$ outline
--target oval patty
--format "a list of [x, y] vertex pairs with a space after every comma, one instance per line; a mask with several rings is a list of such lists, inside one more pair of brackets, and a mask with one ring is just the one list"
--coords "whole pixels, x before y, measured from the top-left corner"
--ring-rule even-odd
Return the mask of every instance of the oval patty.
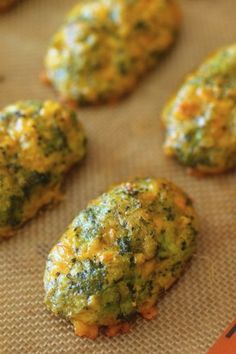
[[180, 189], [173, 184], [163, 179], [146, 178], [127, 183], [120, 184], [90, 203], [87, 208], [81, 211], [49, 254], [47, 262], [44, 281], [46, 294], [45, 301], [47, 306], [53, 313], [64, 317], [74, 324], [76, 335], [96, 338], [100, 327], [105, 326], [107, 335], [112, 336], [118, 332], [128, 330], [130, 320], [137, 312], [149, 319], [155, 316], [157, 299], [180, 277], [195, 249], [196, 236], [198, 232], [195, 213], [190, 198]]
[[60, 188], [65, 173], [77, 162], [82, 159], [85, 153], [85, 136], [82, 127], [78, 121], [75, 113], [65, 108], [58, 103], [49, 101], [44, 102], [32, 101], [24, 101], [8, 106], [0, 112], [0, 236], [7, 236], [11, 235], [25, 222], [34, 216], [41, 207], [59, 199], [61, 195]]
[[180, 24], [180, 18], [179, 9], [175, 0], [137, 0], [133, 1], [121, 0], [91, 0], [83, 1], [73, 8], [66, 18], [64, 24], [52, 39], [45, 61], [47, 78], [65, 100], [80, 104], [94, 103], [117, 99], [133, 89], [141, 76], [148, 70], [155, 66], [161, 55], [173, 42]]
[[199, 67], [197, 71], [187, 77], [185, 81], [177, 93], [166, 106], [163, 113], [163, 118], [166, 129], [166, 137], [164, 148], [167, 155], [174, 156], [184, 165], [189, 167], [195, 173], [207, 174], [220, 173], [236, 167], [236, 45], [231, 45], [220, 50], [210, 57]]

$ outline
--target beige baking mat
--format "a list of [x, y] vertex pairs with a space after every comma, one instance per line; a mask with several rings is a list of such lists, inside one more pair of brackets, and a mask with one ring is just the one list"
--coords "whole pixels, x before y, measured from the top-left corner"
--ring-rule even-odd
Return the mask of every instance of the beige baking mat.
[[[159, 118], [162, 106], [186, 73], [199, 63], [207, 53], [236, 39], [236, 0], [181, 0], [184, 17], [183, 29], [177, 45], [161, 64], [139, 87], [128, 99], [113, 107], [99, 107], [80, 110], [80, 117], [86, 127], [89, 138], [88, 156], [84, 163], [68, 177], [65, 187], [67, 197], [59, 206], [42, 214], [24, 227], [15, 238], [0, 243], [0, 354], [61, 354], [139, 353], [176, 354], [205, 354], [221, 332], [236, 317], [236, 179], [234, 174], [200, 180], [187, 176], [183, 168], [173, 161], [165, 158], [161, 149], [163, 138]], [[151, 322], [139, 319], [129, 334], [110, 339], [100, 336], [96, 342], [75, 337], [72, 328], [65, 321], [56, 318], [46, 311], [43, 302], [44, 294], [42, 280], [47, 253], [71, 220], [86, 203], [114, 183], [138, 176], [165, 176], [181, 186], [193, 197], [200, 216], [202, 227], [198, 242], [198, 252], [189, 270], [179, 282], [159, 304], [159, 317]], [[0, 17], [0, 106], [22, 99], [55, 97], [50, 89], [41, 86], [38, 77], [49, 38], [61, 23], [65, 12], [77, 1], [49, 0], [24, 0], [7, 14]]]

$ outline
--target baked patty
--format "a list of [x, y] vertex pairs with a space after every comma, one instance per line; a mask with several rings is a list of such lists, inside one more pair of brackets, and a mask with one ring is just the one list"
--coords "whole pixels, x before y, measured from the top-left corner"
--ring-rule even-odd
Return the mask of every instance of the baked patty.
[[60, 104], [50, 101], [43, 102], [35, 101], [23, 101], [6, 107], [0, 113], [0, 236], [10, 236], [25, 222], [34, 216], [41, 207], [54, 201], [59, 200], [61, 196], [60, 187], [65, 173], [77, 162], [85, 155], [85, 138], [83, 130], [74, 112], [65, 108]]
[[171, 46], [175, 39], [180, 23], [180, 12], [175, 0], [137, 0], [133, 1], [125, 0], [86, 0], [82, 0], [72, 10], [66, 18], [62, 27], [52, 38], [45, 62], [47, 79], [59, 93], [62, 99], [79, 105], [115, 100], [131, 91], [145, 72], [154, 67], [159, 60], [161, 55]]
[[118, 185], [91, 202], [73, 221], [48, 256], [44, 280], [46, 294], [45, 299], [47, 308], [55, 314], [64, 317], [73, 323], [76, 335], [97, 338], [99, 328], [103, 327], [107, 335], [111, 336], [128, 330], [130, 321], [134, 315], [139, 313], [144, 317], [151, 320], [156, 314], [156, 304], [159, 297], [180, 277], [195, 249], [196, 236], [198, 232], [195, 212], [193, 208], [191, 199], [180, 189], [173, 184], [163, 179], [146, 178]]
[[170, 101], [165, 108], [163, 114], [163, 119], [166, 129], [166, 137], [164, 146], [164, 150], [167, 155], [174, 156], [184, 165], [190, 168], [191, 172], [203, 174], [210, 174], [221, 173], [232, 169], [236, 167], [236, 45], [231, 45], [220, 50], [211, 56], [193, 73], [189, 75], [177, 93]]

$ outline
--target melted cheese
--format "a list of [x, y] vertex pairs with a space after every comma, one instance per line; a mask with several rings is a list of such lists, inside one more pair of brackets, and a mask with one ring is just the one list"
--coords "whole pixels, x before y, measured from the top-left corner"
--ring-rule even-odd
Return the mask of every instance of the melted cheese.
[[236, 44], [220, 50], [209, 58], [202, 64], [196, 72], [188, 76], [180, 89], [167, 105], [164, 110], [163, 115], [163, 119], [167, 129], [164, 151], [168, 155], [177, 157], [181, 163], [191, 168], [191, 170], [202, 174], [211, 173], [220, 173], [235, 168], [236, 164], [236, 65]]
[[6, 108], [0, 112], [0, 225], [0, 236], [8, 236], [13, 234], [16, 229], [36, 214], [39, 209], [43, 206], [61, 199], [60, 185], [66, 172], [85, 155], [85, 139], [83, 130], [74, 113], [68, 110], [58, 103], [49, 101], [43, 102], [25, 101], [27, 102], [19, 102]]
[[67, 17], [63, 26], [55, 35], [51, 42], [45, 61], [47, 76], [49, 80], [65, 100], [81, 104], [98, 102], [117, 99], [132, 90], [144, 73], [156, 65], [160, 56], [174, 41], [180, 22], [179, 8], [174, 0], [137, 0], [133, 1], [119, 0], [103, 0], [97, 1], [91, 0], [89, 1], [82, 1], [74, 7]]
[[75, 218], [58, 243], [49, 254], [44, 280], [46, 293], [45, 301], [48, 308], [56, 314], [62, 315], [71, 321], [74, 325], [76, 335], [93, 338], [97, 336], [99, 327], [106, 326], [108, 335], [114, 335], [123, 330], [123, 326], [134, 313], [140, 313], [146, 318], [153, 318], [156, 313], [155, 307], [159, 296], [162, 291], [168, 289], [180, 276], [195, 247], [195, 238], [197, 233], [196, 216], [190, 200], [181, 190], [166, 180], [148, 178], [116, 186], [93, 201]]

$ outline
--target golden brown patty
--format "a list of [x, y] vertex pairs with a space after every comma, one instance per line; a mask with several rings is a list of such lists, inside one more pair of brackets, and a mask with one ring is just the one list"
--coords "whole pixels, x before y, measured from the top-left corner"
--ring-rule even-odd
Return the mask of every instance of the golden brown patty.
[[25, 222], [35, 215], [40, 208], [45, 205], [57, 200], [61, 197], [60, 187], [66, 172], [85, 155], [85, 138], [83, 130], [77, 119], [76, 114], [56, 102], [48, 101], [43, 102], [35, 101], [23, 101], [6, 107], [0, 113], [0, 236], [7, 236], [11, 235]]
[[164, 146], [165, 153], [170, 156], [174, 156], [184, 165], [190, 168], [194, 173], [209, 174], [224, 172], [236, 167], [236, 45], [231, 45], [220, 50], [206, 60], [195, 72], [188, 76], [176, 95], [172, 98], [165, 108], [163, 114], [163, 118], [166, 129], [166, 138]]
[[88, 204], [87, 208], [81, 211], [49, 254], [47, 262], [44, 281], [46, 294], [45, 301], [47, 306], [53, 313], [64, 317], [73, 323], [76, 335], [96, 338], [100, 327], [105, 326], [107, 335], [112, 336], [120, 332], [128, 330], [130, 321], [135, 314], [139, 313], [148, 320], [155, 316], [157, 300], [179, 277], [194, 252], [197, 232], [196, 216], [190, 199], [184, 192], [173, 184], [163, 179], [146, 178], [118, 185]]
[[94, 103], [117, 99], [133, 89], [136, 84], [146, 71], [155, 66], [159, 60], [162, 53], [168, 49], [174, 41], [180, 24], [180, 12], [175, 0], [137, 0], [133, 1], [123, 0], [82, 0], [72, 10], [65, 19], [65, 23], [52, 39], [45, 61], [47, 78], [59, 93], [64, 100], [80, 104]]

